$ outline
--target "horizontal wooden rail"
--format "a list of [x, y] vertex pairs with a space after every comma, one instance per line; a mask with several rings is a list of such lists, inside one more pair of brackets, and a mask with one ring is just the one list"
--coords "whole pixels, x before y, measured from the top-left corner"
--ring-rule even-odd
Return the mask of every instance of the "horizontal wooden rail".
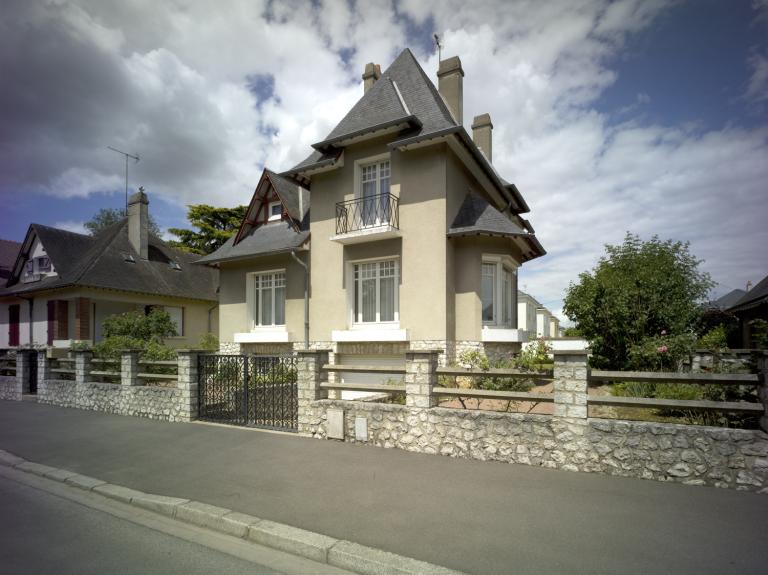
[[406, 373], [405, 366], [377, 366], [355, 365], [348, 365], [338, 364], [334, 365], [328, 364], [322, 366], [323, 370], [330, 372], [371, 373], [385, 373], [404, 374]]
[[91, 375], [104, 376], [110, 376], [119, 377], [121, 376], [121, 372], [100, 370], [99, 371], [93, 370], [94, 371], [90, 371]]
[[405, 392], [405, 385], [370, 384], [346, 384], [342, 383], [336, 384], [328, 383], [324, 383], [319, 386], [324, 389], [329, 389], [353, 391], [376, 392], [383, 392], [387, 393], [400, 392]]
[[75, 374], [76, 370], [72, 369], [58, 368], [53, 368], [49, 370], [53, 373], [64, 373]]
[[518, 370], [499, 368], [491, 368], [487, 370], [469, 369], [458, 367], [438, 367], [436, 371], [437, 375], [451, 376], [488, 377], [486, 376], [525, 379], [554, 379], [552, 371], [536, 372], [527, 372]]
[[545, 402], [554, 402], [554, 395], [545, 393], [520, 392], [497, 390], [463, 389], [455, 388], [433, 387], [433, 395], [456, 397], [464, 397], [480, 399], [494, 399], [518, 401]]
[[157, 379], [174, 380], [178, 380], [178, 375], [174, 374], [164, 374], [142, 373], [137, 373], [137, 377], [141, 379]]
[[148, 365], [169, 366], [178, 366], [178, 360], [140, 360], [138, 365]]
[[740, 385], [759, 384], [759, 377], [754, 374], [715, 374], [703, 373], [647, 372], [613, 371], [592, 370], [589, 376], [589, 381], [640, 382], [674, 383], [709, 384]]
[[760, 403], [686, 400], [680, 400], [649, 398], [602, 396], [588, 396], [588, 405], [597, 405], [623, 407], [652, 408], [661, 408], [681, 410], [688, 410], [755, 413], [756, 414], [763, 413], [764, 409]]
[[66, 363], [74, 363], [76, 360], [73, 358], [68, 358], [64, 357], [62, 358], [53, 358], [54, 362], [55, 361]]

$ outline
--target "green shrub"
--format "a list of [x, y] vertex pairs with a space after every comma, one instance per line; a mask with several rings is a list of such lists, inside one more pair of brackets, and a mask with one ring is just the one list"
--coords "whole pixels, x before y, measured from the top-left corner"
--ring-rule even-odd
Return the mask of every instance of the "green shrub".
[[720, 354], [728, 350], [726, 327], [723, 325], [719, 325], [710, 330], [698, 339], [697, 347], [711, 352], [714, 354]]
[[167, 311], [159, 308], [154, 308], [147, 314], [138, 310], [110, 316], [105, 319], [102, 325], [103, 332], [105, 339], [120, 336], [143, 340], [155, 339], [161, 341], [168, 337], [177, 336], [175, 325]]
[[201, 336], [200, 340], [198, 344], [198, 349], [208, 351], [214, 352], [218, 351], [220, 346], [218, 337], [214, 334], [209, 332]]
[[694, 350], [696, 339], [692, 333], [685, 333], [673, 335], [668, 334], [663, 330], [659, 335], [644, 338], [639, 344], [631, 346], [629, 350], [629, 361], [630, 369], [642, 371], [679, 371], [683, 362], [690, 357]]

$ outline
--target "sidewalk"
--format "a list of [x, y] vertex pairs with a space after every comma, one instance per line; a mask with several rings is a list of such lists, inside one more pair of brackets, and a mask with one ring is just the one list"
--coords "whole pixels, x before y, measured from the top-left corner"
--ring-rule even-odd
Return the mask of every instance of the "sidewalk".
[[768, 556], [763, 537], [768, 511], [768, 496], [504, 464], [460, 460], [262, 432], [197, 424], [171, 424], [21, 402], [0, 402], [0, 448], [28, 459], [148, 492], [201, 501], [460, 570], [476, 573], [763, 573]]

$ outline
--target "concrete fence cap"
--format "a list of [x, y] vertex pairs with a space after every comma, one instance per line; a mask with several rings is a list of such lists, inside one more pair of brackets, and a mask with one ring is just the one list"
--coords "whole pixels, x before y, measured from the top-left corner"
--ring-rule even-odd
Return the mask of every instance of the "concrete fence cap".
[[322, 353], [330, 353], [333, 351], [330, 349], [313, 349], [309, 350], [303, 349], [299, 349], [301, 350], [296, 350], [296, 353], [300, 355], [308, 355]]
[[407, 350], [406, 355], [410, 354], [413, 355], [420, 355], [441, 354], [445, 352], [441, 349], [431, 349], [429, 350]]
[[581, 355], [588, 356], [592, 353], [588, 350], [582, 349], [575, 350], [552, 350], [552, 354], [556, 356], [561, 355], [559, 356], [566, 355]]

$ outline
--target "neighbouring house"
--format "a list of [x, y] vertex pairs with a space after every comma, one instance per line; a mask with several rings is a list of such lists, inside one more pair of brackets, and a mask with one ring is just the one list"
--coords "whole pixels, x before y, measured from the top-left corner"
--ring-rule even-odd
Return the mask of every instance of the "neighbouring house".
[[0, 239], [0, 288], [4, 287], [10, 277], [12, 268], [16, 260], [21, 247], [21, 243], [13, 241]]
[[552, 314], [549, 319], [550, 324], [549, 325], [549, 338], [556, 338], [560, 337], [560, 320], [556, 316]]
[[707, 307], [711, 309], [726, 310], [736, 304], [747, 292], [741, 289], [733, 289], [733, 290], [715, 300], [708, 302]]
[[536, 337], [542, 337], [546, 338], [550, 337], [550, 325], [551, 313], [545, 306], [539, 306], [536, 311]]
[[130, 198], [127, 218], [92, 237], [38, 224], [31, 224], [13, 264], [7, 284], [0, 291], [0, 347], [33, 345], [42, 346], [69, 347], [73, 341], [98, 342], [101, 338], [102, 321], [108, 316], [133, 310], [148, 311], [157, 305], [168, 311], [176, 325], [178, 336], [168, 339], [167, 344], [177, 347], [195, 346], [204, 334], [218, 331], [217, 296], [218, 275], [215, 270], [192, 264], [199, 257], [172, 249], [159, 238], [148, 232], [148, 198], [141, 190]]
[[284, 353], [306, 346], [331, 350], [331, 361], [347, 364], [402, 365], [406, 350], [440, 349], [442, 363], [451, 363], [462, 350], [477, 349], [493, 356], [518, 351], [527, 334], [518, 327], [517, 274], [521, 264], [546, 254], [528, 221], [521, 216], [530, 210], [515, 185], [502, 180], [492, 163], [492, 123], [488, 113], [474, 117], [471, 138], [463, 126], [463, 69], [458, 56], [439, 62], [438, 89], [406, 48], [383, 74], [378, 65], [367, 64], [363, 76], [364, 94], [325, 139], [313, 145], [314, 151], [303, 161], [279, 174], [265, 169], [238, 233], [217, 251], [199, 261], [220, 268], [220, 336], [222, 352]]
[[517, 326], [519, 330], [525, 333], [528, 340], [536, 339], [538, 333], [537, 326], [537, 310], [542, 306], [534, 297], [527, 293], [522, 291], [518, 291], [517, 296], [518, 307], [517, 320]]
[[736, 316], [739, 321], [741, 340], [742, 347], [749, 349], [754, 348], [758, 345], [755, 340], [757, 326], [755, 322], [758, 320], [768, 321], [768, 276], [766, 276], [752, 288], [747, 291], [730, 307], [726, 310]]

